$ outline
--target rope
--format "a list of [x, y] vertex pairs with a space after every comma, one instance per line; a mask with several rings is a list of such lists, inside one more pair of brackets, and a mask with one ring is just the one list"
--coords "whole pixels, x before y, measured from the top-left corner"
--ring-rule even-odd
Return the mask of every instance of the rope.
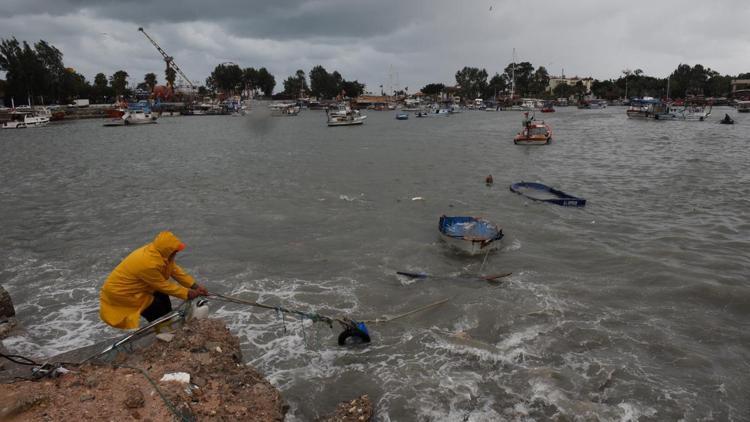
[[166, 396], [151, 377], [143, 369], [136, 367], [125, 365], [120, 365], [112, 364], [111, 366], [115, 368], [124, 368], [139, 371], [143, 375], [156, 391], [163, 401], [169, 411], [172, 413], [176, 420], [183, 422], [194, 422], [195, 418], [185, 416], [181, 414]]
[[217, 298], [224, 301], [233, 303], [249, 305], [278, 312], [286, 313], [295, 315], [312, 320], [314, 322], [323, 322], [332, 327], [333, 322], [338, 322], [343, 323], [343, 320], [339, 318], [334, 318], [314, 313], [310, 313], [291, 309], [279, 306], [273, 306], [234, 297], [227, 296], [215, 293], [211, 293], [209, 297]]
[[486, 252], [484, 258], [479, 270], [479, 273], [481, 273], [491, 249], [489, 247]]
[[0, 353], [0, 357], [2, 357], [14, 363], [21, 365], [38, 366], [39, 364], [29, 358], [19, 355], [6, 354]]
[[380, 323], [391, 322], [411, 315], [420, 312], [437, 306], [445, 303], [449, 301], [449, 297], [441, 300], [421, 307], [395, 316], [389, 317], [378, 318], [373, 320], [363, 320], [360, 322], [369, 323]]

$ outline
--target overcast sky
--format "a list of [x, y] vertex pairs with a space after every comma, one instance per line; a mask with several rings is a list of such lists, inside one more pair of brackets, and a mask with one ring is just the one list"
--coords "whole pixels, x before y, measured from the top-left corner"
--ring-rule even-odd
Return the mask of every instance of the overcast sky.
[[379, 91], [379, 85], [407, 88], [413, 92], [430, 82], [455, 83], [454, 73], [464, 66], [485, 67], [490, 75], [502, 71], [510, 61], [515, 47], [517, 60], [547, 67], [551, 75], [590, 76], [600, 79], [616, 78], [624, 68], [641, 69], [647, 74], [665, 78], [679, 63], [704, 64], [723, 74], [750, 72], [750, 0], [665, 0], [657, 1], [567, 0], [508, 1], [504, 0], [257, 0], [183, 0], [179, 1], [115, 0], [0, 0], [0, 38], [13, 38], [35, 42], [42, 38], [62, 50], [65, 64], [92, 80], [98, 71], [110, 75], [121, 68], [131, 74], [130, 82], [140, 82], [147, 71], [156, 73], [160, 82], [164, 80], [164, 63], [155, 48], [136, 30], [141, 25], [171, 55], [191, 80], [203, 83], [216, 64], [233, 61], [243, 67], [266, 67], [276, 78], [278, 92], [284, 79], [298, 69], [308, 71], [319, 63], [329, 71], [339, 70], [345, 78], [365, 82], [368, 90]]

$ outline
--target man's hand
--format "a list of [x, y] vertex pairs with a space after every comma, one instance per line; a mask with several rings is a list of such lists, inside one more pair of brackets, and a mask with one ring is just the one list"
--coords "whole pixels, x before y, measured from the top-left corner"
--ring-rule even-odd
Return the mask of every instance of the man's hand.
[[188, 300], [192, 300], [199, 296], [200, 296], [199, 291], [196, 289], [189, 289], [188, 292]]
[[208, 296], [209, 294], [208, 290], [204, 287], [201, 285], [196, 284], [195, 286], [194, 286], [199, 295], [204, 296]]

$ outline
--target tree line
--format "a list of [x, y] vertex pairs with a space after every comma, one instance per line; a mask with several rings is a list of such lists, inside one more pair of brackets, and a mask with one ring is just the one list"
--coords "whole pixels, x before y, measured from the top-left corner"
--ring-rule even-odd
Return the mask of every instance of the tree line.
[[[42, 40], [32, 45], [25, 41], [20, 42], [14, 37], [9, 39], [0, 39], [0, 71], [6, 72], [6, 81], [0, 81], [0, 89], [4, 94], [6, 106], [11, 104], [11, 98], [15, 99], [16, 104], [24, 104], [28, 99], [37, 104], [67, 104], [78, 98], [86, 98], [95, 103], [110, 103], [122, 96], [128, 98], [139, 92], [152, 93], [158, 82], [156, 73], [146, 73], [142, 81], [129, 83], [131, 76], [124, 70], [119, 70], [108, 76], [100, 72], [95, 75], [93, 82], [89, 82], [85, 77], [63, 63], [63, 53], [48, 42]], [[198, 87], [198, 93], [203, 96], [213, 91], [232, 93], [245, 89], [270, 96], [276, 84], [274, 77], [264, 66], [257, 70], [251, 67], [243, 69], [234, 64], [219, 64], [206, 80], [206, 86]], [[173, 68], [168, 66], [165, 71], [164, 77], [167, 87], [174, 87], [176, 72]]]
[[295, 98], [307, 96], [312, 96], [322, 99], [330, 99], [339, 96], [345, 96], [353, 98], [361, 95], [364, 91], [365, 85], [356, 80], [350, 81], [344, 79], [340, 73], [335, 70], [330, 74], [322, 65], [317, 65], [310, 70], [309, 75], [310, 84], [308, 86], [305, 72], [301, 69], [297, 70], [294, 75], [289, 76], [283, 83], [284, 88], [283, 95], [289, 98]]
[[691, 96], [721, 97], [730, 95], [732, 79], [750, 79], [750, 73], [743, 73], [736, 76], [724, 75], [700, 64], [693, 66], [681, 63], [666, 79], [645, 75], [641, 69], [632, 70], [623, 70], [619, 78], [606, 80], [592, 80], [590, 93], [580, 79], [574, 86], [562, 82], [549, 91], [550, 76], [544, 65], [536, 68], [529, 62], [509, 63], [501, 74], [495, 73], [490, 79], [486, 70], [473, 67], [465, 67], [457, 71], [455, 75], [456, 88], [450, 89], [441, 83], [430, 83], [421, 88], [421, 92], [426, 95], [435, 96], [451, 91], [465, 99], [509, 97], [563, 98], [580, 97], [591, 94], [599, 98], [611, 99], [648, 96], [676, 98], [685, 98]]

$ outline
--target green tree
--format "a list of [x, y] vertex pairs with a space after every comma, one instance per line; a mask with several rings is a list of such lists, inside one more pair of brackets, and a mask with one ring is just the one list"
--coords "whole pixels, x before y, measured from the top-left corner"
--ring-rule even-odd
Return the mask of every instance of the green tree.
[[296, 71], [295, 75], [288, 77], [283, 83], [284, 89], [284, 93], [289, 96], [295, 97], [295, 98], [303, 96], [309, 91], [307, 84], [305, 72], [301, 69]]
[[157, 79], [156, 74], [152, 73], [148, 73], [144, 75], [144, 82], [148, 88], [149, 91], [153, 92], [154, 88], [155, 87], [157, 83]]
[[459, 87], [459, 93], [462, 98], [467, 99], [474, 99], [486, 91], [487, 85], [487, 77], [488, 75], [485, 69], [480, 69], [472, 67], [465, 67], [461, 70], [456, 72], [455, 77], [456, 82]]
[[430, 83], [421, 88], [421, 92], [426, 95], [431, 96], [438, 96], [445, 90], [445, 85], [441, 83]]
[[312, 95], [319, 98], [324, 99], [335, 97], [337, 94], [337, 89], [336, 82], [330, 73], [329, 74], [323, 66], [317, 65], [311, 69], [309, 73], [310, 85], [310, 90]]
[[340, 92], [345, 93], [346, 96], [353, 98], [359, 97], [364, 92], [365, 86], [364, 84], [360, 83], [356, 80], [352, 81], [343, 80], [339, 87]]
[[257, 93], [258, 87], [258, 71], [252, 67], [243, 69], [242, 79], [243, 85], [245, 90], [253, 91], [253, 92]]
[[165, 70], [165, 79], [167, 83], [167, 87], [170, 89], [174, 89], [174, 85], [176, 78], [177, 73], [175, 69], [168, 65], [167, 66]]
[[484, 95], [484, 99], [491, 98], [495, 98], [506, 89], [507, 85], [504, 77], [496, 73], [488, 82]]
[[532, 93], [537, 96], [542, 96], [546, 93], [549, 82], [549, 76], [548, 72], [544, 66], [539, 66], [533, 74], [529, 89], [531, 94]]
[[233, 63], [223, 63], [225, 64], [220, 64], [215, 67], [209, 78], [211, 82], [211, 88], [226, 93], [231, 94], [242, 88], [242, 79], [243, 73], [240, 67]]
[[276, 84], [275, 78], [265, 67], [261, 67], [258, 71], [258, 88], [262, 91], [265, 96], [269, 97], [273, 94], [273, 90]]
[[517, 64], [512, 63], [507, 66], [504, 71], [504, 75], [510, 86], [512, 84], [513, 94], [517, 96], [524, 96], [528, 94], [534, 71], [534, 67], [528, 62], [515, 63]]
[[114, 96], [126, 96], [129, 94], [127, 90], [127, 78], [129, 77], [128, 73], [123, 70], [119, 70], [113, 74], [110, 78], [110, 86], [114, 92]]

